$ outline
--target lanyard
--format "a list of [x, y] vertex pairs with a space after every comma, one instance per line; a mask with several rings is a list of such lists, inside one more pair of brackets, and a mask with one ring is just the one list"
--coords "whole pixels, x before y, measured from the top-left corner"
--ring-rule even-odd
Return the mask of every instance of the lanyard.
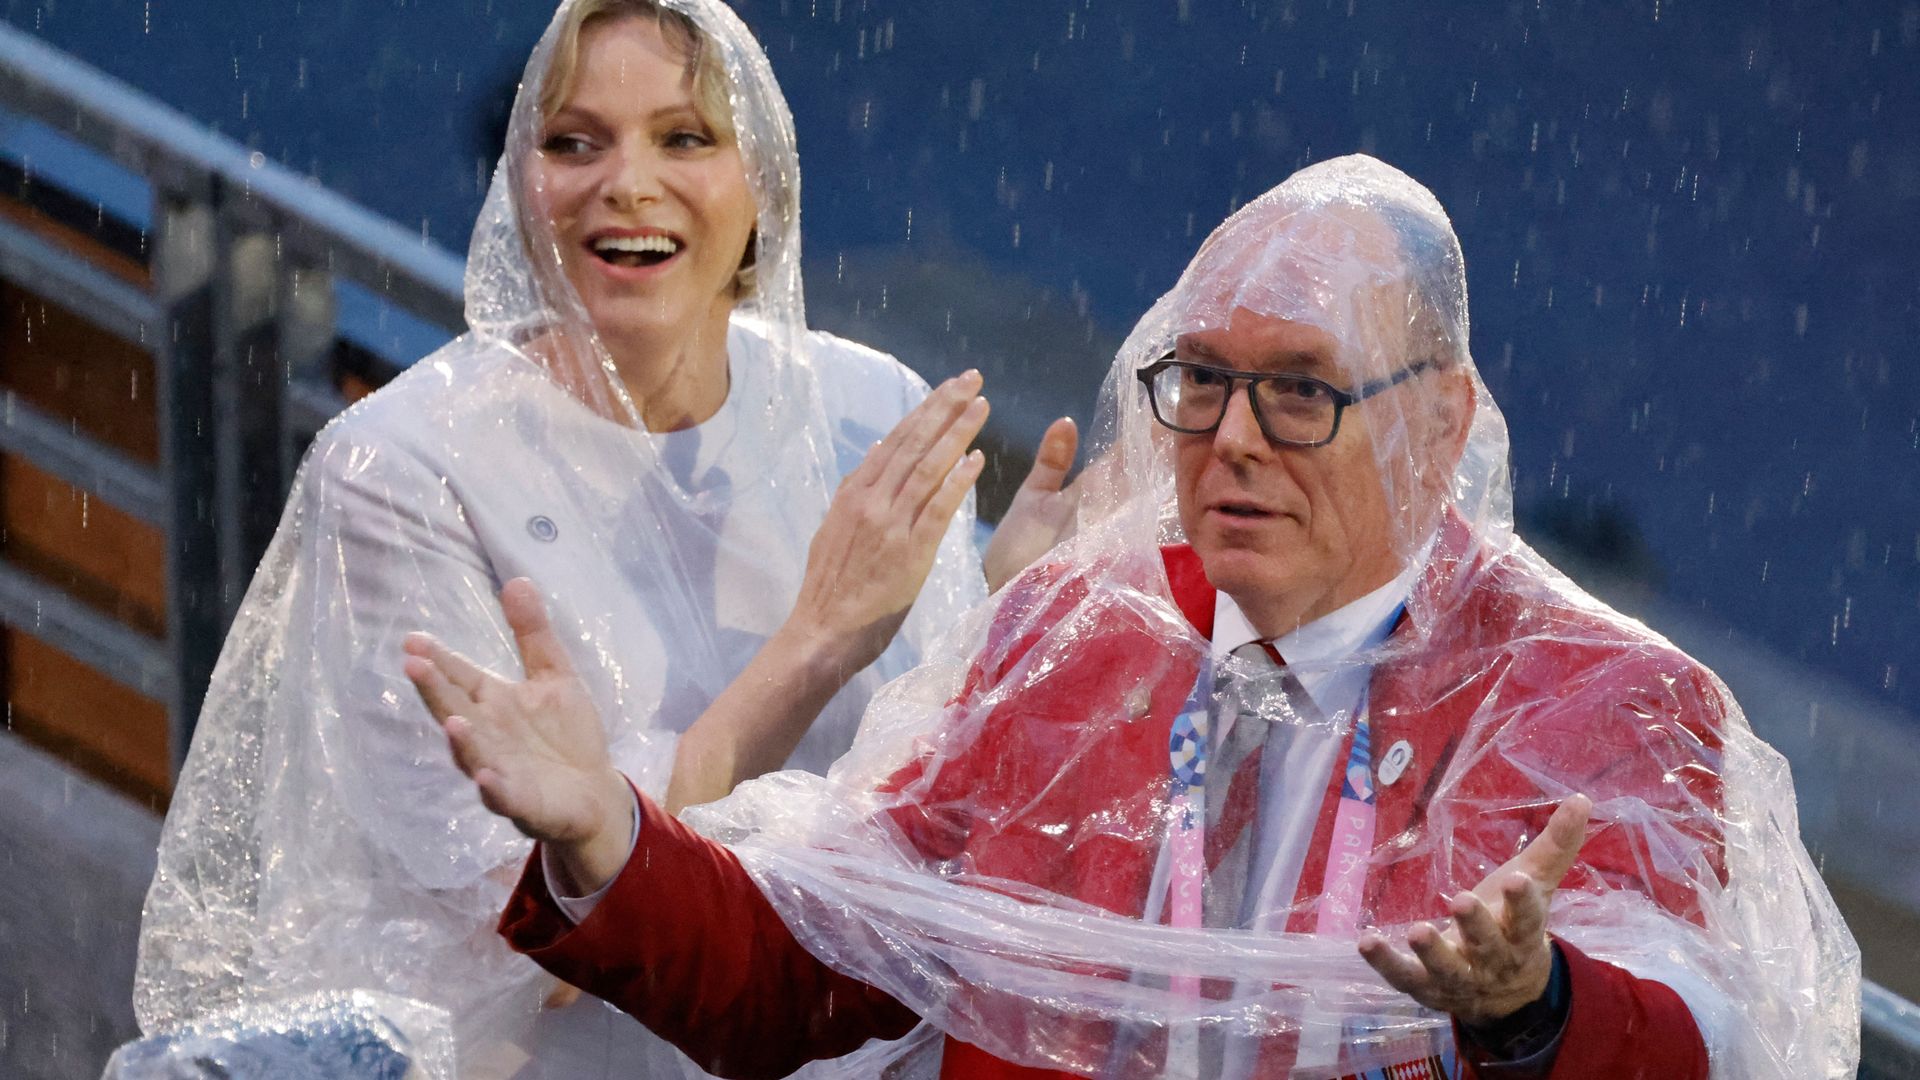
[[[1341, 783], [1341, 794], [1328, 852], [1315, 933], [1356, 938], [1367, 869], [1376, 829], [1376, 794], [1372, 762], [1369, 714], [1370, 685], [1362, 694], [1355, 710], [1356, 716], [1352, 744]], [[1375, 641], [1382, 639], [1403, 619], [1407, 608], [1403, 601], [1378, 633]]]
[[[1180, 714], [1175, 718], [1169, 741], [1169, 755], [1172, 778], [1171, 802], [1174, 820], [1169, 839], [1171, 863], [1168, 888], [1168, 922], [1175, 928], [1198, 928], [1202, 923], [1205, 869], [1204, 838], [1206, 783], [1206, 764], [1212, 702], [1213, 667], [1211, 657], [1201, 662], [1199, 674]], [[1194, 976], [1176, 976], [1172, 981], [1172, 990], [1189, 997], [1199, 997], [1199, 982]]]
[[1362, 694], [1352, 738], [1352, 746], [1341, 783], [1341, 793], [1328, 852], [1315, 933], [1345, 937], [1356, 936], [1367, 866], [1375, 831], [1376, 810], [1370, 748], [1370, 730], [1366, 694]]

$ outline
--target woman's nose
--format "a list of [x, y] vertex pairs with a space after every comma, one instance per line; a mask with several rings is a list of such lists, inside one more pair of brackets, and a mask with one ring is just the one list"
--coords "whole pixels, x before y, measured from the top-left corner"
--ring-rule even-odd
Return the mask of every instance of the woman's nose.
[[643, 151], [628, 150], [621, 153], [605, 185], [604, 195], [610, 207], [617, 210], [633, 210], [660, 199], [662, 191], [657, 165], [652, 156]]

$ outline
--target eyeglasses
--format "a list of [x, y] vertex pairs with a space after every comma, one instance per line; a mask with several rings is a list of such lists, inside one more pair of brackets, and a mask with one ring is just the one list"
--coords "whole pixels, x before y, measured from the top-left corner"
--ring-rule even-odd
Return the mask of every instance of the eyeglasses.
[[1296, 374], [1258, 374], [1178, 360], [1171, 353], [1138, 371], [1136, 376], [1146, 388], [1155, 419], [1165, 427], [1186, 434], [1210, 434], [1223, 422], [1236, 382], [1245, 382], [1258, 426], [1270, 441], [1285, 445], [1311, 448], [1326, 445], [1336, 437], [1344, 410], [1406, 381], [1436, 365], [1434, 360], [1422, 360], [1346, 392], [1320, 379]]

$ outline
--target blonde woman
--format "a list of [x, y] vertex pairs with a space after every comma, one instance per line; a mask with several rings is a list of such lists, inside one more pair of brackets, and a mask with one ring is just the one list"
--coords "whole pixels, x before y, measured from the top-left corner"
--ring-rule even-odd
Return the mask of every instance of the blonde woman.
[[[846, 748], [868, 697], [985, 591], [968, 496], [981, 460], [966, 449], [988, 412], [971, 372], [931, 391], [893, 358], [806, 328], [799, 272], [798, 175], [791, 120], [763, 53], [732, 12], [713, 0], [581, 0], [563, 5], [529, 62], [499, 170], [471, 242], [467, 278], [468, 332], [338, 419], [316, 442], [224, 651], [169, 817], [143, 927], [136, 1005], [150, 1033], [227, 1005], [276, 1002], [317, 990], [364, 988], [396, 993], [450, 1010], [464, 1076], [665, 1075], [673, 1055], [630, 1020], [555, 983], [498, 941], [491, 926], [529, 845], [464, 782], [403, 672], [403, 635], [427, 623], [474, 669], [518, 674], [518, 652], [498, 592], [516, 577], [536, 580], [612, 754], [648, 794], [675, 808], [716, 798], [743, 780], [784, 765], [819, 772]], [[1056, 425], [989, 567], [1003, 580], [1061, 531], [1073, 431]]]

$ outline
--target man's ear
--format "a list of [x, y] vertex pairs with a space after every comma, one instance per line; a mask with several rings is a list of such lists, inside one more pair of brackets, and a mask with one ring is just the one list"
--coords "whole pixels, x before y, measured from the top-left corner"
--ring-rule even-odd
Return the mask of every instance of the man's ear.
[[1476, 383], [1469, 370], [1463, 365], [1448, 370], [1449, 385], [1441, 407], [1444, 411], [1442, 430], [1443, 446], [1450, 473], [1457, 470], [1472, 428], [1473, 417], [1477, 407]]
[[1477, 403], [1475, 382], [1465, 364], [1452, 364], [1434, 374], [1440, 383], [1431, 399], [1432, 407], [1422, 449], [1424, 460], [1435, 466], [1429, 477], [1429, 483], [1445, 499], [1464, 453]]

